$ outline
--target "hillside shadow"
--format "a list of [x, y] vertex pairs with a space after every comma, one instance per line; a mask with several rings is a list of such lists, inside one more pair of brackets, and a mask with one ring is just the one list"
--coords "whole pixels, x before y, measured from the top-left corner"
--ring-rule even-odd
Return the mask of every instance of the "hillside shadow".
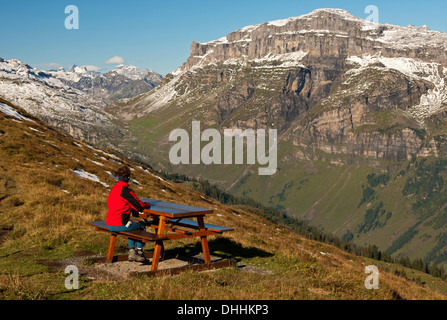
[[[253, 247], [245, 247], [238, 243], [230, 239], [226, 238], [217, 238], [208, 241], [211, 256], [217, 257], [223, 259], [234, 259], [239, 262], [243, 259], [258, 257], [270, 257], [274, 255], [269, 252]], [[186, 245], [180, 248], [176, 248], [175, 251], [178, 254], [188, 256], [194, 256], [203, 253], [202, 248], [200, 240], [199, 242], [192, 244]]]

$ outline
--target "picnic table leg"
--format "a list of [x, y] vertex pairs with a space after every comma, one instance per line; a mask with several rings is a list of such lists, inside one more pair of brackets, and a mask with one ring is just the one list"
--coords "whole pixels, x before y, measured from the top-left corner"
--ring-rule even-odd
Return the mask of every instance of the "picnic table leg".
[[[161, 258], [163, 261], [165, 253], [165, 251], [164, 244], [165, 243], [161, 242]], [[157, 217], [154, 219], [154, 223], [159, 224], [160, 224], [160, 219], [161, 218]], [[154, 227], [155, 233], [157, 233], [158, 235], [159, 225], [158, 227]]]
[[[155, 271], [158, 269], [158, 265], [162, 250], [163, 248], [164, 250], [163, 241], [161, 240], [157, 241], [156, 242], [156, 243], [153, 256], [151, 268], [151, 271]], [[160, 235], [164, 235], [165, 227], [165, 218], [162, 216], [160, 219], [159, 225], [157, 229], [157, 235], [162, 236]]]
[[111, 263], [113, 262], [114, 252], [116, 242], [117, 234], [113, 233], [111, 235], [108, 251], [106, 259], [106, 263]]
[[[204, 256], [205, 263], [207, 264], [211, 263], [211, 259], [210, 254], [208, 242], [206, 236], [201, 236], [201, 240], [202, 248]], [[198, 216], [197, 219], [200, 232], [205, 230], [205, 225], [204, 223], [203, 216]]]

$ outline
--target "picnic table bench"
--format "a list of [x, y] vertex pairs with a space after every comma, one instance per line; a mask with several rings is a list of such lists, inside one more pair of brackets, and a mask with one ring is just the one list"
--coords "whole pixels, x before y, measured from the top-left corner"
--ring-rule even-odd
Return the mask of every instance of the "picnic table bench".
[[[112, 262], [127, 260], [128, 255], [118, 256], [114, 256], [116, 240], [118, 236], [122, 236], [143, 242], [144, 243], [155, 242], [155, 247], [153, 253], [145, 253], [146, 257], [152, 258], [151, 271], [146, 273], [147, 275], [154, 276], [167, 273], [172, 274], [181, 272], [188, 269], [201, 270], [219, 268], [229, 266], [236, 263], [234, 259], [229, 259], [212, 263], [208, 243], [207, 236], [221, 234], [228, 231], [232, 231], [235, 229], [226, 227], [204, 223], [204, 217], [208, 214], [212, 214], [213, 210], [174, 203], [148, 199], [141, 199], [141, 201], [150, 203], [150, 209], [146, 209], [140, 216], [140, 222], [147, 226], [155, 229], [155, 233], [148, 232], [143, 230], [135, 230], [123, 232], [115, 232], [109, 230], [106, 223], [101, 221], [87, 223], [98, 231], [110, 233], [111, 235], [108, 251], [106, 258], [92, 259], [97, 262], [114, 263]], [[188, 238], [192, 237], [200, 237], [205, 264], [176, 268], [168, 270], [158, 270], [158, 264], [164, 250], [163, 242], [169, 240]]]

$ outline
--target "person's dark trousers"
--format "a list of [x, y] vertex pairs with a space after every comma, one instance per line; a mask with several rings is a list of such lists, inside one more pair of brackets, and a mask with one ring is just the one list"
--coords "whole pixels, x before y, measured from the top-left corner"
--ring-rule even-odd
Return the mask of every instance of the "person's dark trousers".
[[[126, 225], [116, 227], [112, 226], [108, 226], [108, 229], [113, 232], [122, 232], [141, 229], [139, 230], [145, 230], [144, 226], [139, 223], [132, 221], [128, 228]], [[144, 248], [145, 244], [140, 241], [131, 239], [129, 237], [128, 241], [129, 249], [132, 249], [136, 247], [141, 250]]]

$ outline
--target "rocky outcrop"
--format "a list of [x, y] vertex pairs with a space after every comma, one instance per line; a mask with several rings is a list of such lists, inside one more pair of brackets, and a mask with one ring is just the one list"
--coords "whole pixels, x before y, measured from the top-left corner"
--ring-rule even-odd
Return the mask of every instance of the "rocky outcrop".
[[365, 54], [375, 54], [379, 52], [385, 57], [405, 57], [440, 63], [447, 67], [447, 35], [439, 32], [432, 31], [424, 27], [419, 28], [411, 26], [405, 28], [396, 26], [375, 24], [353, 16], [345, 10], [329, 9], [321, 9], [300, 17], [263, 23], [259, 25], [249, 26], [236, 31], [221, 39], [205, 43], [192, 42], [190, 56], [182, 70], [189, 70], [199, 63], [210, 62], [222, 63], [230, 59], [260, 59], [271, 53], [278, 54], [300, 51], [308, 52], [311, 56], [347, 58], [349, 56], [361, 56]]
[[[355, 77], [355, 83], [351, 83], [345, 75], [336, 81], [344, 83], [337, 85], [337, 93], [328, 94], [315, 105], [299, 128], [294, 130], [290, 137], [296, 145], [302, 148], [312, 150], [311, 154], [318, 155], [318, 150], [331, 155], [343, 155], [359, 156], [375, 159], [387, 159], [406, 160], [419, 154], [425, 142], [423, 129], [417, 121], [409, 116], [407, 112], [414, 106], [419, 104], [422, 96], [433, 89], [433, 84], [427, 81], [411, 79], [399, 72], [381, 69], [377, 70], [369, 70]], [[437, 154], [436, 148], [421, 154], [427, 155]], [[320, 98], [325, 95], [320, 93]]]
[[[150, 92], [116, 106], [115, 112], [127, 120], [138, 118], [138, 142], [129, 145], [127, 149], [131, 152], [142, 145], [157, 152], [147, 153], [148, 160], [160, 170], [171, 171], [211, 181], [240, 196], [252, 197], [266, 205], [286, 210], [295, 216], [311, 220], [311, 224], [342, 236], [348, 230], [354, 231], [357, 243], [381, 242], [375, 244], [385, 249], [400, 241], [406, 230], [414, 225], [415, 208], [433, 200], [426, 197], [431, 191], [415, 191], [423, 201], [415, 202], [410, 194], [402, 194], [401, 189], [425, 160], [416, 157], [447, 156], [447, 63], [446, 55], [447, 35], [424, 28], [379, 25], [357, 18], [342, 10], [322, 9], [303, 16], [245, 27], [221, 39], [205, 43], [192, 43], [190, 56], [184, 65], [167, 76], [159, 87]], [[172, 165], [168, 159], [169, 150], [173, 143], [169, 143], [169, 132], [180, 127], [190, 133], [192, 121], [201, 121], [201, 129], [278, 129], [278, 160], [276, 173], [266, 178], [257, 176], [256, 165]], [[436, 241], [428, 242], [425, 234], [437, 234], [431, 229], [403, 249], [413, 253], [415, 247], [431, 248]], [[436, 221], [443, 222], [445, 200], [435, 202], [438, 210], [431, 210], [427, 226]], [[389, 190], [383, 185], [367, 187], [371, 171], [390, 179]], [[360, 222], [370, 220], [375, 213], [378, 219], [366, 235]], [[427, 175], [446, 180], [439, 170], [445, 164], [438, 163]], [[436, 192], [444, 192], [436, 185]]]
[[255, 90], [254, 84], [246, 81], [242, 83], [238, 86], [232, 88], [228, 91], [221, 97], [217, 100], [217, 108], [219, 112], [222, 121], [228, 119], [235, 110], [242, 106], [241, 105], [252, 97]]
[[126, 120], [155, 114], [163, 120], [164, 114], [182, 114], [185, 128], [192, 119], [202, 119], [207, 126], [249, 128], [277, 128], [282, 141], [289, 141], [299, 148], [292, 152], [298, 159], [339, 158], [346, 162], [363, 157], [374, 159], [408, 159], [417, 155], [443, 154], [442, 143], [433, 144], [433, 133], [446, 124], [431, 120], [447, 108], [447, 34], [429, 30], [425, 27], [380, 25], [353, 16], [347, 11], [335, 9], [321, 9], [302, 16], [245, 27], [217, 40], [204, 43], [192, 42], [190, 57], [180, 68], [169, 74], [155, 90], [118, 106]]
[[71, 87], [49, 73], [34, 69], [25, 63], [15, 59], [11, 59], [0, 62], [0, 98], [14, 105], [21, 107], [31, 114], [56, 127], [61, 128], [75, 137], [94, 143], [118, 139], [122, 137], [121, 129], [112, 122], [113, 116], [104, 111], [105, 102], [82, 92]]
[[140, 94], [148, 92], [160, 84], [163, 76], [149, 69], [143, 71], [134, 66], [129, 66], [119, 65], [115, 69], [103, 74], [93, 73], [78, 73], [77, 78], [73, 72], [68, 75], [65, 71], [52, 72], [52, 75], [56, 77], [69, 86], [79, 90], [91, 96], [96, 97], [109, 103], [122, 99], [131, 98]]

